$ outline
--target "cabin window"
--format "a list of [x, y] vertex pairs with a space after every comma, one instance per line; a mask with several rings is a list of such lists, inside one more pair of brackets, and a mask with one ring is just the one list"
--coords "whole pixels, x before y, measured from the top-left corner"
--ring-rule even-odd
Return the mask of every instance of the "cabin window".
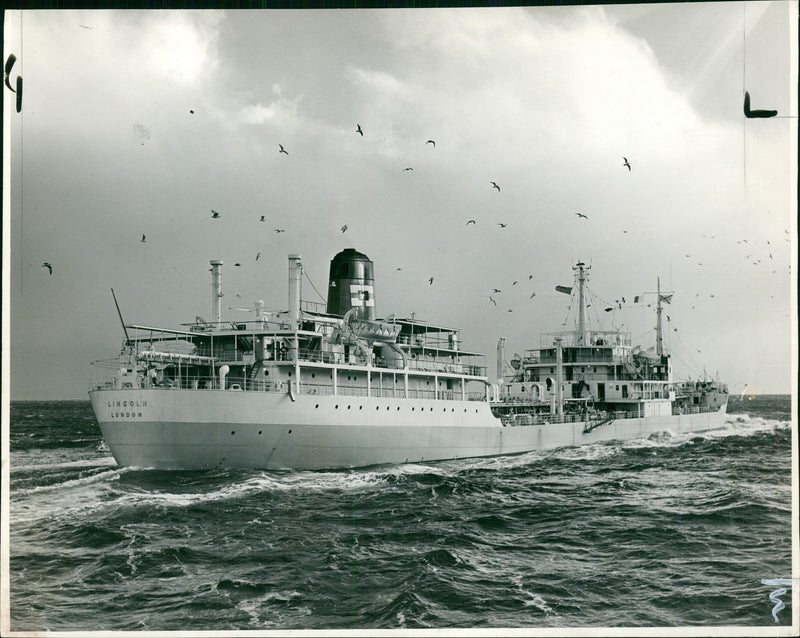
[[627, 398], [628, 396], [628, 387], [627, 385], [623, 385], [622, 388], [622, 396], [623, 398]]

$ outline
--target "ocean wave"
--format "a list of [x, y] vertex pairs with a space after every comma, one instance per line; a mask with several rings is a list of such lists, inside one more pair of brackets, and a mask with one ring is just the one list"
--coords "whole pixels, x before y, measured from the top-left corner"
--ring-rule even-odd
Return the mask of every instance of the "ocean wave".
[[48, 485], [43, 485], [16, 490], [14, 495], [21, 496], [46, 492], [51, 492], [85, 486], [88, 484], [102, 481], [118, 479], [121, 474], [127, 470], [127, 468], [114, 468], [116, 469], [100, 472], [87, 476], [68, 480]]
[[101, 467], [116, 466], [116, 462], [112, 456], [105, 458], [94, 458], [54, 463], [15, 466], [11, 464], [9, 469], [12, 474], [18, 472], [35, 472], [50, 471], [60, 469]]

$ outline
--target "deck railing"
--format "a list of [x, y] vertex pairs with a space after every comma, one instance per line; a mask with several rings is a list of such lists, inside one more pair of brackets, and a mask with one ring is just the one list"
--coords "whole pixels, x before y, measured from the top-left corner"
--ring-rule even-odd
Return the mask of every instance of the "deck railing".
[[[180, 391], [209, 390], [219, 390], [219, 379], [212, 377], [199, 377], [180, 380], [172, 379], [157, 383], [145, 378], [134, 379], [131, 375], [121, 378], [114, 376], [99, 377], [91, 380], [89, 384], [89, 391], [120, 388], [120, 383], [130, 383], [129, 388], [137, 387], [141, 388]], [[434, 400], [462, 400], [461, 390], [409, 389], [407, 393], [402, 385], [386, 387], [373, 383], [368, 391], [364, 385], [341, 384], [337, 385], [336, 396], [383, 398], [404, 398]], [[285, 381], [252, 380], [240, 377], [228, 376], [225, 381], [225, 391], [267, 392], [285, 394], [289, 392], [289, 383]], [[299, 391], [300, 395], [334, 396], [332, 384], [308, 383], [301, 383]], [[486, 401], [486, 392], [465, 392], [464, 398], [469, 401]], [[295, 391], [297, 387], [292, 380]]]
[[[596, 413], [588, 419], [585, 415], [577, 413], [560, 415], [554, 414], [519, 414], [500, 417], [504, 426], [522, 426], [586, 422], [601, 420], [611, 421], [644, 417], [636, 412], [622, 411]], [[694, 406], [682, 408], [673, 405], [672, 415], [708, 413], [718, 412], [720, 408], [712, 406]]]

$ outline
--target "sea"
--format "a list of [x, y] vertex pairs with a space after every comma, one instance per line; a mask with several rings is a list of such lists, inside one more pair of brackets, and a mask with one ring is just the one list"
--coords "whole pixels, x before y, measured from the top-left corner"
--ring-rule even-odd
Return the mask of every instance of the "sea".
[[731, 396], [725, 428], [700, 435], [657, 434], [638, 440], [604, 443], [513, 456], [332, 471], [167, 471], [118, 467], [104, 442], [88, 401], [10, 402], [9, 612], [11, 632], [168, 631], [286, 630], [396, 630], [401, 634], [433, 629], [489, 630], [487, 635], [501, 635], [503, 629], [628, 628], [792, 628], [792, 587], [761, 582], [792, 577], [791, 398], [786, 395]]

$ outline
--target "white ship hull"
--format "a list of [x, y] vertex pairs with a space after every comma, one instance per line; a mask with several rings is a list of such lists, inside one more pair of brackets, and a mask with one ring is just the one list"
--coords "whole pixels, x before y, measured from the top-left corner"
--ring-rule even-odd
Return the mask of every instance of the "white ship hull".
[[725, 405], [715, 412], [617, 419], [584, 433], [584, 422], [506, 426], [493, 416], [488, 403], [477, 401], [302, 395], [224, 390], [106, 389], [89, 392], [103, 436], [119, 466], [174, 469], [242, 468], [257, 469], [327, 469], [504, 455], [612, 440], [630, 440], [666, 430], [675, 433], [700, 432], [720, 427], [725, 417]]

